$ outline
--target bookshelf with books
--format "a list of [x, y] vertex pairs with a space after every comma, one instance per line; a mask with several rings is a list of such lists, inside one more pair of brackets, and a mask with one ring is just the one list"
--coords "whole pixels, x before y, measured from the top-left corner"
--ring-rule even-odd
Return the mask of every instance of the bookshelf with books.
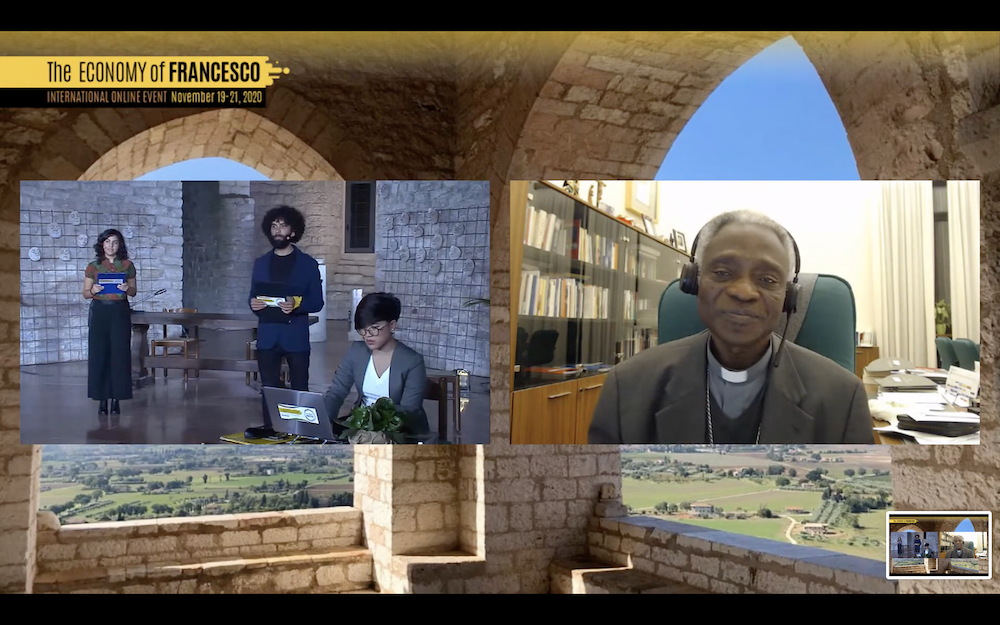
[[511, 442], [515, 444], [585, 444], [590, 420], [607, 372], [616, 364], [646, 348], [656, 345], [657, 308], [660, 296], [671, 280], [675, 279], [686, 256], [552, 184], [543, 181], [511, 182], [511, 359], [512, 363]]

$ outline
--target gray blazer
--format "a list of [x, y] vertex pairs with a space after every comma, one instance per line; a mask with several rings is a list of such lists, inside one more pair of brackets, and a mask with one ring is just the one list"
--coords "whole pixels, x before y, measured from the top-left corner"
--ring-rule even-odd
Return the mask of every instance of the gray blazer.
[[[423, 405], [427, 382], [426, 369], [422, 355], [397, 340], [390, 365], [389, 396], [400, 411], [407, 412], [406, 429], [408, 433], [420, 434], [429, 432], [429, 425]], [[361, 404], [364, 396], [363, 389], [364, 379], [371, 355], [371, 351], [363, 341], [354, 341], [337, 369], [331, 385], [325, 394], [325, 402], [330, 419], [337, 419], [343, 403], [350, 393], [352, 386], [356, 388], [359, 397], [355, 407]]]
[[[709, 332], [705, 330], [699, 334], [647, 349], [613, 368], [608, 374], [595, 410], [589, 432], [589, 444], [706, 444], [706, 355]], [[771, 368], [764, 404], [760, 436], [760, 444], [874, 444], [875, 440], [866, 394], [861, 380], [830, 359], [786, 341], [778, 368]]]

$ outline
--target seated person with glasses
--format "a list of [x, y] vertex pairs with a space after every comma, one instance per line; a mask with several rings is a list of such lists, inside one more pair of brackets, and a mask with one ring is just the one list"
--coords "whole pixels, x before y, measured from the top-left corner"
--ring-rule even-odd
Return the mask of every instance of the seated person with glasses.
[[374, 404], [379, 398], [389, 397], [400, 412], [405, 413], [403, 433], [410, 434], [429, 434], [429, 424], [423, 405], [427, 381], [424, 357], [392, 336], [401, 312], [401, 301], [389, 293], [371, 293], [361, 300], [355, 313], [355, 328], [365, 341], [353, 342], [344, 359], [340, 364], [325, 395], [325, 403], [331, 420], [338, 419], [340, 410], [352, 387], [357, 389], [359, 397], [355, 406]]

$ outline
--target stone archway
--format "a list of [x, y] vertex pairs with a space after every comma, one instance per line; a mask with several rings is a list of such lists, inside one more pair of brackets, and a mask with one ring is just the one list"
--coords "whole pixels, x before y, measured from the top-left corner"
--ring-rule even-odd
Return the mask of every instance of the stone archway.
[[[334, 167], [314, 149], [296, 135], [260, 114], [244, 109], [226, 109], [202, 112], [170, 120], [141, 132], [110, 148], [82, 174], [80, 180], [130, 180], [171, 164], [197, 158], [223, 157], [248, 166], [275, 180], [344, 180]], [[111, 141], [110, 137], [99, 135], [101, 129], [91, 126], [86, 116], [78, 122], [93, 147], [104, 147]]]
[[[842, 119], [862, 179], [954, 179], [986, 177], [983, 213], [993, 220], [990, 196], [997, 188], [996, 166], [978, 155], [996, 142], [996, 132], [988, 129], [1000, 102], [971, 105], [969, 70], [973, 54], [992, 60], [997, 54], [995, 35], [984, 33], [794, 33], [613, 33], [562, 35], [560, 56], [551, 51], [521, 82], [538, 95], [523, 106], [523, 121], [509, 146], [501, 141], [499, 153], [510, 154], [502, 189], [496, 192], [492, 252], [495, 263], [504, 265], [509, 258], [509, 180], [560, 179], [652, 179], [677, 135], [714, 87], [743, 62], [777, 39], [792, 34], [813, 63]], [[958, 448], [892, 449], [895, 502], [905, 509], [934, 509], [941, 497], [960, 506], [991, 501], [997, 475], [996, 455], [985, 441], [994, 439], [996, 414], [984, 420], [984, 445], [963, 452]], [[486, 449], [487, 467], [507, 460], [510, 436], [510, 275], [501, 268], [493, 278], [494, 318], [491, 446]], [[582, 464], [606, 456], [605, 466], [614, 468], [593, 480], [610, 482], [608, 493], [621, 498], [620, 453], [616, 446], [556, 446], [547, 453], [570, 455], [569, 462]], [[958, 481], [967, 481], [975, 492], [964, 491], [962, 502], [936, 491], [928, 495], [919, 485], [943, 470]], [[992, 272], [983, 267], [988, 292], [992, 287]], [[984, 383], [983, 393], [989, 402], [995, 390]], [[906, 588], [917, 589], [934, 583], [912, 582]], [[579, 490], [593, 496], [594, 486]]]

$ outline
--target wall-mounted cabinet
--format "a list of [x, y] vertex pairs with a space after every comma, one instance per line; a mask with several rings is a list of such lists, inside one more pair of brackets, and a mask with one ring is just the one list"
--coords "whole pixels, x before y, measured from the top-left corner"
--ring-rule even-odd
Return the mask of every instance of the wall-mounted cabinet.
[[669, 283], [677, 278], [689, 257], [559, 188], [543, 181], [511, 182], [511, 353], [512, 369], [511, 434], [513, 444], [586, 444], [589, 424], [607, 371], [620, 362], [657, 343], [657, 310], [660, 297]]

